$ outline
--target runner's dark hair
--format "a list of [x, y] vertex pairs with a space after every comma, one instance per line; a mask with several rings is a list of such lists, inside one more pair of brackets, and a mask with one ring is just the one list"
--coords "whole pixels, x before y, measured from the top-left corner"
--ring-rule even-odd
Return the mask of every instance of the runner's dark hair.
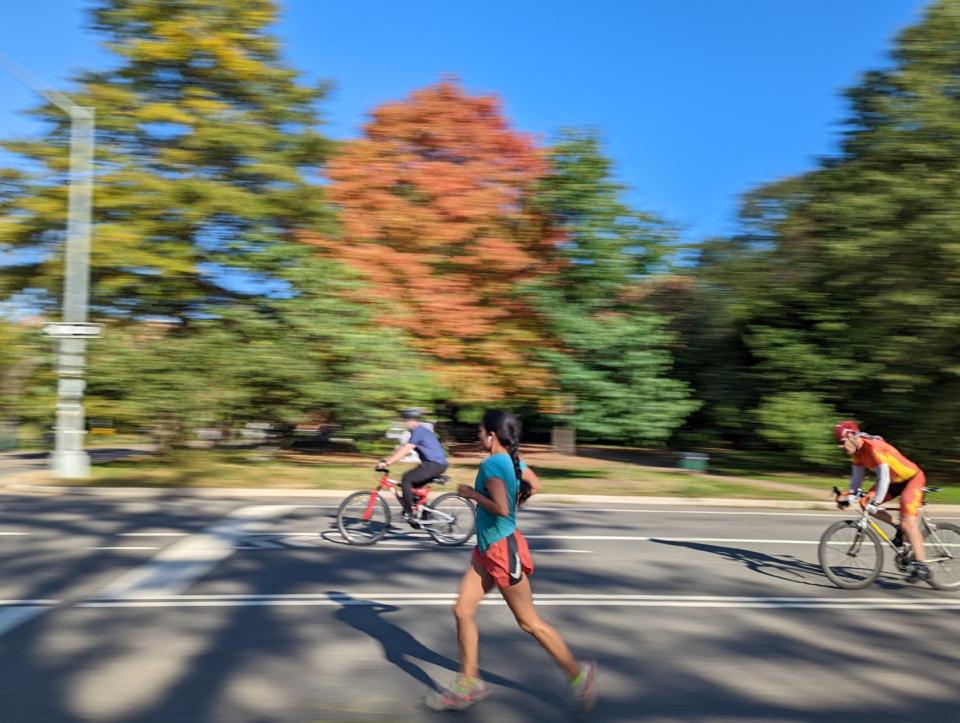
[[531, 485], [522, 479], [522, 472], [519, 455], [519, 446], [521, 434], [521, 424], [513, 414], [504, 410], [492, 409], [485, 412], [482, 420], [482, 424], [485, 430], [496, 435], [499, 441], [508, 451], [512, 460], [518, 482], [517, 503], [518, 507], [528, 500], [532, 493]]

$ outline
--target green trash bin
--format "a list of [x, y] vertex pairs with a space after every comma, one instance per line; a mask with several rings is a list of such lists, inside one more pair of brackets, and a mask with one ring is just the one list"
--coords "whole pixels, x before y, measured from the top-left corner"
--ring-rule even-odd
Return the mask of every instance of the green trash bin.
[[702, 453], [683, 452], [679, 454], [679, 467], [686, 470], [698, 472], [708, 472], [709, 456]]
[[5, 423], [0, 425], [0, 452], [15, 451], [18, 447], [18, 427], [15, 425]]

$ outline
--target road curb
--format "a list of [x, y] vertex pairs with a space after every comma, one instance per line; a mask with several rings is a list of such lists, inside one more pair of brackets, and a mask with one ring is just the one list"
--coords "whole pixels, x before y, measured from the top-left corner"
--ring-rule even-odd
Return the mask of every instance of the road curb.
[[[120, 497], [146, 499], [168, 497], [263, 499], [268, 498], [292, 498], [343, 499], [352, 490], [325, 490], [286, 488], [168, 488], [63, 486], [21, 483], [6, 484], [1, 489], [11, 492], [40, 495], [69, 495], [114, 498]], [[551, 494], [540, 494], [534, 499], [538, 503], [565, 505], [602, 505], [617, 506], [628, 505], [739, 508], [753, 508], [811, 510], [835, 510], [835, 504], [829, 501], [732, 498], [716, 498]], [[960, 505], [941, 505], [931, 504], [931, 508], [937, 512], [960, 513]]]

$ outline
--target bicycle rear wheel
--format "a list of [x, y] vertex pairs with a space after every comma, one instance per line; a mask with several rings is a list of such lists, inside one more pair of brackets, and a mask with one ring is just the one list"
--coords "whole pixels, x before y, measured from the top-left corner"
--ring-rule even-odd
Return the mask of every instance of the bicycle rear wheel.
[[924, 540], [928, 566], [931, 572], [930, 584], [938, 590], [952, 590], [960, 588], [960, 526], [948, 523], [939, 523], [932, 529], [928, 526], [924, 531]]
[[883, 555], [882, 542], [874, 531], [868, 528], [860, 529], [856, 521], [846, 520], [831, 525], [824, 533], [819, 544], [818, 553], [820, 564], [825, 574], [830, 581], [839, 587], [847, 589], [862, 589], [873, 583], [880, 574], [883, 564]]
[[463, 545], [474, 533], [476, 521], [476, 511], [472, 503], [454, 493], [448, 493], [438, 496], [429, 506], [429, 510], [424, 510], [420, 525], [439, 544], [449, 546]]
[[387, 502], [376, 492], [356, 492], [347, 497], [341, 504], [336, 515], [337, 526], [344, 539], [351, 545], [372, 545], [381, 539], [386, 533], [390, 525], [391, 515]]

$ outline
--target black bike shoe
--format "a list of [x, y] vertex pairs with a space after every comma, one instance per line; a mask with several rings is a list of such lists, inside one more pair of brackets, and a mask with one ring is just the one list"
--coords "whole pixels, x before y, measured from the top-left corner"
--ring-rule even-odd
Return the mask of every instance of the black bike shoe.
[[915, 583], [921, 581], [929, 582], [931, 578], [931, 572], [925, 563], [915, 561], [911, 567], [906, 580], [911, 583]]
[[420, 524], [418, 516], [414, 513], [406, 513], [406, 511], [403, 515], [403, 519], [414, 529], [420, 529]]

